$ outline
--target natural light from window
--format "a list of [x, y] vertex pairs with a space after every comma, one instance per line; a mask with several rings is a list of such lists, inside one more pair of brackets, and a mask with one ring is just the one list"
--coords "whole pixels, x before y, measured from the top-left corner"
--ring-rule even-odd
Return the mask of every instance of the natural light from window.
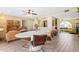
[[59, 27], [62, 28], [72, 28], [72, 24], [69, 22], [67, 21], [63, 21], [61, 22]]

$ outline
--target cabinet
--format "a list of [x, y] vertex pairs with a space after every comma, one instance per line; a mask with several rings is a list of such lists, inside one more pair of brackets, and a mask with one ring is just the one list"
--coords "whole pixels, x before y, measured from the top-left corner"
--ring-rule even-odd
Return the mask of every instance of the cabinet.
[[17, 30], [20, 26], [20, 21], [16, 20], [7, 20], [7, 32], [13, 30]]

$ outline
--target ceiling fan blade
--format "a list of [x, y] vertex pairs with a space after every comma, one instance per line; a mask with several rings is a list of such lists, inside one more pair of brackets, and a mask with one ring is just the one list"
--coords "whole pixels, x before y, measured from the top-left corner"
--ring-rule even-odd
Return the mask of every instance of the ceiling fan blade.
[[26, 12], [25, 11], [24, 15], [27, 15], [32, 13]]
[[25, 10], [21, 10], [24, 12], [25, 12]]
[[23, 10], [23, 12], [27, 14], [28, 12]]
[[63, 11], [65, 12], [69, 12], [68, 8], [67, 10]]
[[34, 15], [38, 15], [36, 13], [32, 13]]
[[34, 12], [33, 10], [32, 12]]

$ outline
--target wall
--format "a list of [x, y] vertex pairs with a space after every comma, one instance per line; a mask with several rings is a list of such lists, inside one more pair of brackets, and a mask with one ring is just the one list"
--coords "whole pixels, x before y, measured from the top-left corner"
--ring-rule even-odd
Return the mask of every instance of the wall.
[[[72, 32], [76, 32], [76, 24], [79, 23], [79, 19], [68, 19], [70, 20], [65, 20], [71, 23], [72, 24], [72, 28], [68, 30], [71, 31], [72, 29]], [[60, 23], [64, 20], [58, 20], [58, 25], [60, 25]]]
[[[71, 19], [67, 20], [64, 21], [67, 21], [71, 23], [73, 28], [77, 27], [76, 26], [76, 23], [79, 23], [79, 19]], [[59, 20], [58, 23], [59, 26], [60, 24], [63, 20]]]
[[33, 20], [31, 19], [25, 19], [27, 20], [23, 20], [23, 27], [27, 28], [28, 30], [32, 30], [33, 28]]
[[[7, 24], [7, 20], [16, 20], [20, 21], [20, 26], [22, 26], [22, 19], [18, 17], [11, 16], [5, 15], [0, 15], [0, 28], [3, 28], [5, 30], [3, 32], [5, 37], [7, 30], [7, 25], [6, 27]], [[0, 33], [0, 35], [1, 35], [1, 34]]]
[[56, 20], [54, 19], [56, 18], [50, 16], [46, 17], [35, 19], [27, 19], [23, 20], [23, 27], [27, 27], [29, 30], [34, 29], [35, 29], [34, 25], [37, 24], [40, 26], [38, 27], [43, 27], [43, 21], [45, 21], [46, 19], [47, 23], [47, 27], [50, 29], [52, 29], [53, 25], [52, 27], [52, 20]]
[[0, 38], [5, 38], [6, 28], [6, 21], [3, 19], [5, 19], [4, 16], [0, 16], [0, 28], [2, 28], [4, 30], [0, 32]]
[[47, 20], [45, 21], [47, 21], [47, 26], [50, 30], [51, 29], [53, 28], [52, 23], [54, 19], [55, 21], [55, 18], [50, 16], [40, 19], [40, 26], [43, 27], [43, 21]]
[[12, 16], [5, 16], [6, 20], [18, 20], [20, 23], [20, 27], [22, 27], [22, 19], [18, 17]]

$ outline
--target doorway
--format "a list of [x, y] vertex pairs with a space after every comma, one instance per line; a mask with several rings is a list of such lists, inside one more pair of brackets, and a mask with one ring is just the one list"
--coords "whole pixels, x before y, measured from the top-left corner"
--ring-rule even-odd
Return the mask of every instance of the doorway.
[[70, 22], [66, 21], [62, 21], [59, 25], [60, 30], [66, 32], [72, 33], [73, 31], [72, 24]]

